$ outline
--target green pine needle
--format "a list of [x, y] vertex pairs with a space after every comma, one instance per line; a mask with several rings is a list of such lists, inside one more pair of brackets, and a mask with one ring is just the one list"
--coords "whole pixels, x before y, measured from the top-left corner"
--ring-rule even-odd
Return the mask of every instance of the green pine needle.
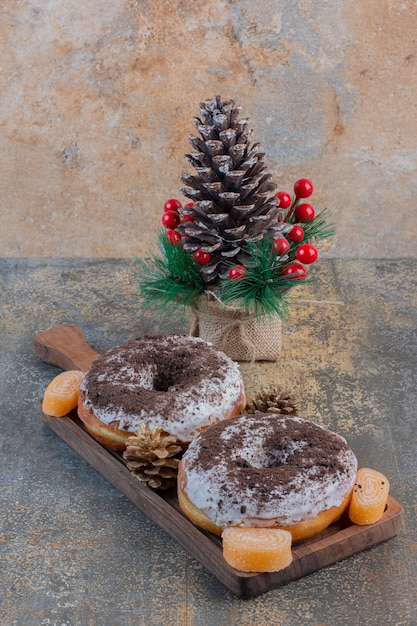
[[314, 243], [327, 238], [334, 236], [335, 232], [334, 227], [330, 224], [327, 223], [328, 213], [327, 208], [318, 213], [312, 221], [303, 223], [301, 225], [304, 231], [304, 236], [303, 243]]
[[226, 304], [232, 304], [242, 309], [248, 314], [271, 317], [277, 315], [284, 318], [288, 312], [289, 300], [289, 287], [304, 284], [311, 279], [299, 280], [293, 277], [282, 275], [282, 270], [289, 260], [282, 261], [279, 257], [274, 257], [272, 251], [272, 239], [265, 238], [259, 242], [252, 242], [248, 244], [248, 252], [250, 259], [246, 266], [248, 274], [242, 279], [227, 279], [223, 281], [220, 293], [220, 299]]
[[183, 309], [195, 305], [205, 288], [205, 284], [191, 255], [183, 250], [180, 246], [171, 244], [166, 236], [165, 232], [161, 232], [158, 238], [158, 244], [161, 255], [145, 260], [137, 260], [139, 268], [136, 273], [140, 307], [144, 309], [151, 308], [162, 314], [169, 314], [180, 315]]
[[305, 224], [305, 241], [312, 243], [331, 237], [335, 236], [335, 230], [332, 224], [327, 224], [327, 219], [328, 213], [326, 209], [325, 209], [319, 213], [312, 222]]

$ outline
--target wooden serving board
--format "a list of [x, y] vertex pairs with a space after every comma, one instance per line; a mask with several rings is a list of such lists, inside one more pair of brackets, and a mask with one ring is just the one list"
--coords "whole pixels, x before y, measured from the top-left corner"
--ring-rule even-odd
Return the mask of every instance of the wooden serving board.
[[[340, 520], [318, 535], [294, 545], [293, 550], [293, 562], [286, 569], [273, 573], [243, 573], [229, 566], [223, 558], [221, 539], [196, 527], [182, 514], [174, 488], [167, 492], [156, 492], [142, 484], [127, 468], [121, 455], [107, 449], [90, 436], [74, 411], [66, 417], [56, 418], [42, 414], [42, 421], [164, 531], [174, 539], [235, 594], [241, 597], [255, 596], [311, 573], [319, 569], [383, 542], [397, 535], [401, 526], [403, 509], [397, 501], [389, 497], [384, 515], [377, 523], [367, 526], [353, 525], [345, 515]], [[80, 329], [70, 324], [36, 334], [34, 338], [35, 352], [41, 359], [65, 369], [86, 369], [97, 354], [87, 345]]]

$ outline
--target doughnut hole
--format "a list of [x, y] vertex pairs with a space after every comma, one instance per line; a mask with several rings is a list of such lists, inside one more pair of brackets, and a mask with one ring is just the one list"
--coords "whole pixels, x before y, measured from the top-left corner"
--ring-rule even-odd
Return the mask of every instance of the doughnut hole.
[[175, 359], [167, 358], [162, 362], [160, 361], [156, 361], [156, 370], [154, 374], [152, 389], [158, 392], [178, 391], [190, 384], [193, 378], [193, 374], [187, 362], [186, 354], [184, 352], [181, 356], [177, 354]]

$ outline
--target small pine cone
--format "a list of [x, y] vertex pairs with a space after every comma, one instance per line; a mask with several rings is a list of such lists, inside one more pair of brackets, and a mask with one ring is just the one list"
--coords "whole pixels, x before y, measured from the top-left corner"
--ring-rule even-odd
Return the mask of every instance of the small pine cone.
[[296, 415], [298, 410], [296, 399], [288, 392], [278, 387], [271, 387], [268, 389], [263, 389], [255, 395], [254, 399], [249, 399], [243, 412], [249, 414], [262, 413], [271, 413], [289, 415]]
[[173, 457], [183, 451], [176, 437], [165, 433], [161, 427], [151, 429], [148, 423], [142, 423], [139, 430], [127, 440], [127, 447], [123, 454], [127, 467], [141, 482], [146, 483], [150, 488], [165, 490], [175, 485], [178, 467], [179, 459]]

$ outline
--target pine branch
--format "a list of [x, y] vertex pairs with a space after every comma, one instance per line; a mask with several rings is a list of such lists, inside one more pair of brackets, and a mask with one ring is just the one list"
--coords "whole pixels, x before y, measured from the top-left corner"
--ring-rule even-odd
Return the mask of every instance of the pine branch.
[[172, 245], [163, 231], [158, 238], [158, 245], [161, 256], [156, 256], [150, 259], [136, 261], [139, 267], [136, 274], [140, 308], [145, 309], [154, 309], [161, 314], [181, 315], [183, 309], [195, 305], [198, 299], [204, 291], [205, 285], [198, 268], [192, 257], [178, 245]]
[[259, 242], [252, 242], [248, 244], [248, 253], [251, 262], [246, 265], [247, 273], [243, 279], [225, 279], [222, 284], [220, 292], [220, 299], [226, 304], [234, 304], [249, 314], [259, 316], [264, 315], [270, 317], [277, 315], [284, 318], [288, 312], [289, 302], [288, 292], [290, 287], [303, 284], [312, 280], [307, 278], [301, 281], [294, 276], [288, 276], [282, 275], [282, 270], [289, 261], [288, 257], [277, 257], [272, 251], [272, 240], [265, 238]]
[[[334, 236], [335, 232], [334, 227], [326, 222], [329, 216], [327, 209], [324, 209], [314, 217], [314, 219], [310, 222], [303, 222], [301, 225], [304, 230], [304, 236], [303, 243], [314, 243], [327, 238]], [[294, 219], [290, 219], [290, 223], [293, 223]]]

